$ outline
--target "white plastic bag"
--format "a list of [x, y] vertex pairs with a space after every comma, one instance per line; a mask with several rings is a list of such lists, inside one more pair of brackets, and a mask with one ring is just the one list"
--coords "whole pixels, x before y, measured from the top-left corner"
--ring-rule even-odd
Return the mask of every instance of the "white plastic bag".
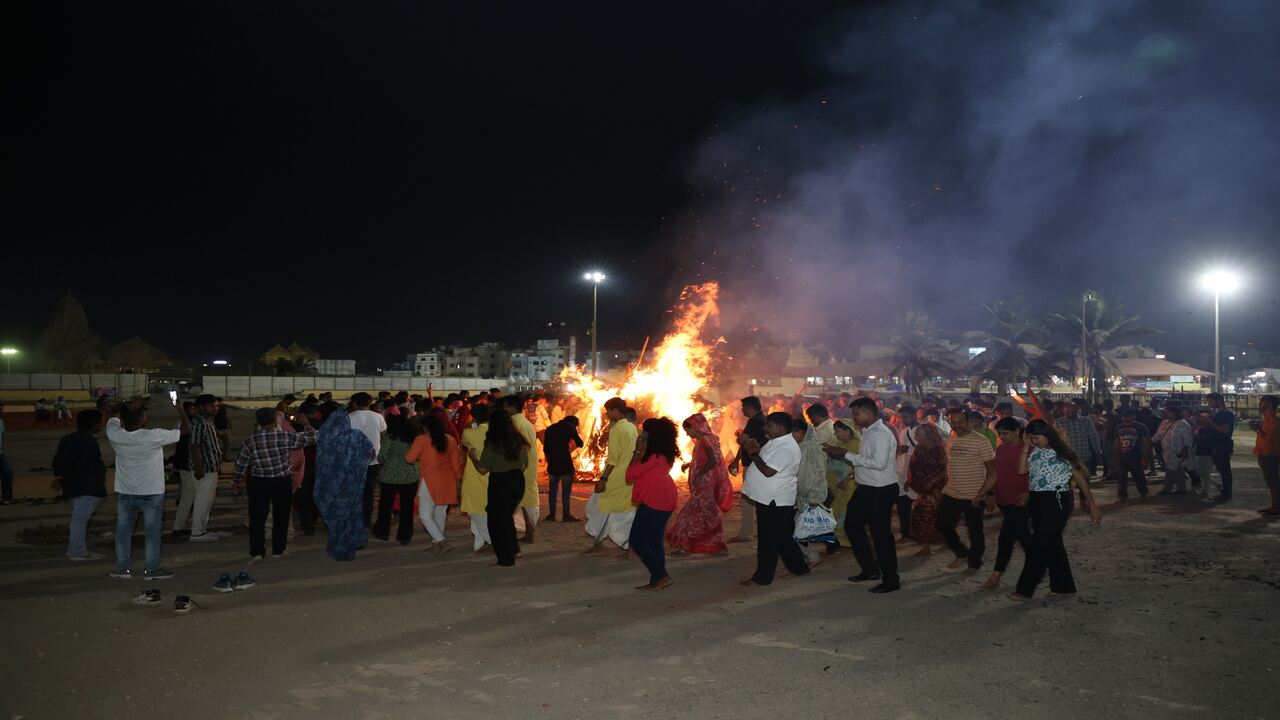
[[834, 533], [837, 527], [837, 523], [830, 509], [820, 505], [810, 506], [802, 511], [797, 519], [793, 537], [799, 542], [836, 542]]

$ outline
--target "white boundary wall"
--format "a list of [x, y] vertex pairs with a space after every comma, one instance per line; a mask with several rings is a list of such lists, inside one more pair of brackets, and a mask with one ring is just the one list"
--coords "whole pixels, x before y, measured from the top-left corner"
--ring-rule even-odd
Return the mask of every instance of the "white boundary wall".
[[425, 393], [430, 383], [434, 394], [440, 395], [467, 389], [473, 393], [496, 387], [506, 391], [510, 384], [509, 379], [477, 378], [451, 378], [356, 376], [205, 376], [202, 381], [203, 392], [228, 399], [246, 399], [253, 398], [276, 399], [291, 393], [301, 398], [309, 393], [331, 391], [341, 398], [356, 392], [401, 391]]
[[0, 373], [0, 390], [65, 391], [85, 391], [91, 393], [97, 388], [116, 388], [120, 397], [129, 397], [147, 394], [149, 390], [148, 374], [87, 373], [65, 374], [53, 373]]

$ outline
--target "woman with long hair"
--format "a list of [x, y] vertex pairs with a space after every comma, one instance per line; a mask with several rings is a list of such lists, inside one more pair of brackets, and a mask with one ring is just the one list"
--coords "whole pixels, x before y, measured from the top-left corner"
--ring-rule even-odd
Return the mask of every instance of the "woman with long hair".
[[490, 409], [487, 403], [476, 403], [472, 411], [472, 425], [462, 431], [462, 448], [466, 458], [461, 487], [461, 511], [468, 515], [473, 536], [473, 552], [479, 553], [490, 546], [490, 538], [486, 510], [488, 486], [488, 477], [480, 472], [476, 464], [470, 457], [472, 451], [478, 453], [482, 452], [489, 425]]
[[667, 523], [676, 506], [677, 490], [670, 473], [679, 454], [677, 445], [677, 427], [668, 418], [650, 418], [643, 423], [643, 432], [637, 441], [634, 456], [625, 473], [625, 483], [632, 488], [632, 501], [636, 506], [635, 517], [631, 526], [628, 544], [630, 548], [643, 562], [650, 574], [648, 583], [636, 587], [637, 590], [662, 590], [674, 583], [667, 573], [665, 563], [664, 535]]
[[366, 435], [352, 427], [349, 415], [344, 412], [334, 412], [325, 422], [317, 436], [316, 473], [314, 500], [323, 517], [328, 529], [327, 553], [334, 560], [347, 561], [355, 559], [356, 551], [364, 547], [367, 542], [362, 516], [363, 496], [370, 461], [373, 457], [373, 444]]
[[426, 417], [423, 423], [424, 433], [415, 439], [405, 458], [409, 462], [418, 462], [418, 475], [422, 481], [418, 491], [419, 513], [424, 526], [433, 539], [432, 551], [437, 557], [451, 550], [444, 535], [448, 506], [458, 503], [459, 487], [462, 471], [462, 459], [458, 442], [447, 430], [453, 426], [433, 412]]
[[372, 536], [384, 541], [389, 540], [390, 522], [393, 508], [398, 499], [399, 517], [397, 540], [403, 545], [409, 544], [413, 533], [413, 500], [418, 482], [419, 471], [406, 456], [419, 433], [415, 425], [402, 415], [397, 414], [386, 417], [388, 430], [380, 448], [378, 458], [381, 466], [378, 476], [380, 491], [377, 519], [371, 531]]
[[937, 529], [937, 513], [942, 497], [942, 491], [946, 483], [947, 457], [946, 441], [940, 429], [931, 422], [918, 424], [912, 431], [917, 442], [908, 467], [908, 477], [905, 487], [917, 494], [912, 506], [910, 524], [914, 538], [921, 546], [916, 555], [922, 558], [930, 557], [932, 545], [943, 545], [944, 541]]
[[512, 568], [519, 553], [519, 548], [513, 516], [524, 496], [525, 488], [524, 471], [530, 460], [530, 448], [517, 432], [509, 414], [503, 409], [491, 411], [484, 446], [478, 455], [473, 448], [468, 454], [480, 473], [489, 475], [486, 512], [491, 540], [498, 566]]
[[721, 449], [720, 440], [712, 430], [705, 416], [699, 413], [684, 420], [683, 429], [695, 443], [689, 463], [684, 467], [687, 473], [690, 497], [666, 530], [665, 540], [675, 548], [675, 554], [728, 554], [721, 516], [734, 506], [733, 489]]
[[1019, 465], [1020, 472], [1029, 474], [1028, 511], [1031, 531], [1027, 561], [1019, 578], [1016, 591], [1009, 599], [1016, 601], [1029, 601], [1047, 569], [1050, 576], [1051, 595], [1074, 594], [1076, 589], [1063, 540], [1063, 532], [1073, 509], [1072, 484], [1078, 489], [1089, 506], [1092, 522], [1101, 524], [1101, 512], [1084, 478], [1084, 465], [1076, 454], [1051, 425], [1043, 420], [1037, 419], [1029, 423], [1025, 431], [1027, 441]]

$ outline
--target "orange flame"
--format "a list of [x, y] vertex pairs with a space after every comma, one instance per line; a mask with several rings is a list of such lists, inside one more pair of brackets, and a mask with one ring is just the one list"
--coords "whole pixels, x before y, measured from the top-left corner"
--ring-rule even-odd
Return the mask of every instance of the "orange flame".
[[[674, 328], [651, 353], [652, 360], [636, 366], [621, 380], [611, 384], [590, 376], [581, 366], [567, 368], [559, 375], [566, 391], [580, 399], [585, 407], [579, 415], [587, 434], [587, 446], [579, 452], [578, 468], [584, 473], [597, 474], [603, 469], [605, 452], [605, 431], [604, 403], [612, 397], [621, 397], [638, 410], [641, 418], [665, 416], [678, 425], [692, 414], [708, 410], [711, 404], [702, 396], [708, 385], [713, 348], [724, 339], [705, 340], [705, 335], [718, 319], [718, 283], [708, 283], [687, 286], [681, 293], [675, 312]], [[692, 440], [681, 430], [679, 437], [680, 448], [686, 463], [691, 456]], [[682, 475], [678, 462], [672, 471], [673, 478]]]

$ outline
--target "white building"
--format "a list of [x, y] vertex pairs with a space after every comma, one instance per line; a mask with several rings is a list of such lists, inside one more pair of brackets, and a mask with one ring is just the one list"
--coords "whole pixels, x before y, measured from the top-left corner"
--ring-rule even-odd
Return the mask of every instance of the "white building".
[[439, 351], [430, 351], [417, 353], [414, 360], [414, 374], [418, 376], [427, 377], [439, 377], [444, 375], [444, 371], [446, 359], [446, 354]]
[[317, 375], [330, 376], [354, 376], [356, 368], [356, 361], [349, 359], [317, 359], [311, 362]]

